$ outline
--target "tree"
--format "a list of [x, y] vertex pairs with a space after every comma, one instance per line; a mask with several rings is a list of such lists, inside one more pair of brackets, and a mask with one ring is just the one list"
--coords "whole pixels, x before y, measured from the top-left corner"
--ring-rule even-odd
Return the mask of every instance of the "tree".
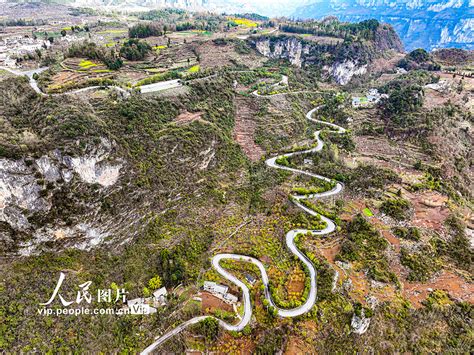
[[163, 30], [161, 26], [162, 25], [152, 24], [139, 24], [132, 26], [129, 30], [129, 37], [132, 38], [144, 38], [152, 36], [160, 36], [163, 34]]
[[153, 290], [155, 290], [161, 287], [162, 283], [160, 276], [156, 276], [150, 279], [148, 283], [148, 287]]
[[120, 50], [120, 55], [126, 59], [135, 61], [138, 60], [143, 60], [148, 53], [151, 49], [150, 45], [146, 42], [135, 39], [130, 39], [125, 41]]
[[208, 317], [198, 323], [197, 326], [197, 330], [202, 334], [205, 336], [207, 342], [211, 342], [217, 339], [219, 335], [219, 324], [217, 320], [217, 319], [209, 317]]
[[65, 37], [67, 33], [66, 34], [66, 30], [62, 29], [64, 30], [60, 30], [62, 31], [60, 32], [63, 37]]
[[252, 329], [251, 329], [250, 325], [247, 324], [244, 328], [243, 327], [242, 333], [246, 336], [250, 335], [252, 333]]
[[407, 57], [413, 60], [418, 62], [422, 62], [426, 61], [430, 59], [430, 57], [427, 51], [423, 49], [419, 48], [414, 50], [407, 55]]

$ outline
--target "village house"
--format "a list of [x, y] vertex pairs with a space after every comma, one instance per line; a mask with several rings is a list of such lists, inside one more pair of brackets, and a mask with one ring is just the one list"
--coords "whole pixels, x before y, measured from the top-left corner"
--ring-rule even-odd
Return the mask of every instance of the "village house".
[[228, 293], [228, 287], [209, 281], [205, 281], [203, 286], [203, 290], [209, 292], [220, 299], [229, 304], [234, 304], [238, 302], [238, 297], [232, 294]]
[[[245, 274], [245, 277], [248, 282], [252, 285], [254, 285], [256, 281], [256, 279], [252, 276], [249, 274]], [[310, 164], [312, 161], [308, 163], [305, 162], [305, 164]]]
[[209, 281], [205, 281], [204, 284], [203, 288], [204, 290], [214, 294], [218, 294], [223, 295], [227, 293], [228, 289], [228, 287], [226, 286], [220, 285], [214, 282]]
[[163, 287], [153, 292], [153, 301], [155, 305], [157, 304], [161, 306], [162, 306], [166, 305], [167, 291], [165, 287]]
[[150, 313], [157, 313], [157, 307], [161, 307], [166, 305], [167, 297], [167, 291], [165, 287], [163, 287], [153, 292], [152, 297], [147, 297], [145, 298], [141, 297], [133, 299], [127, 301], [126, 307], [131, 308], [137, 305], [143, 306], [143, 309], [146, 309]]
[[378, 103], [382, 98], [388, 98], [388, 94], [380, 94], [377, 89], [373, 88], [368, 91], [366, 96], [356, 97], [357, 96], [352, 97], [352, 106], [355, 108], [362, 108], [372, 107]]

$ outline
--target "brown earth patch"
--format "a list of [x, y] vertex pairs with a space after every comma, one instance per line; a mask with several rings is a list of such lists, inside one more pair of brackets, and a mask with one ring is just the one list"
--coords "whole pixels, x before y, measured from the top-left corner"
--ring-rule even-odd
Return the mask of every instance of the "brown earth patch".
[[209, 311], [213, 311], [217, 309], [223, 310], [231, 312], [233, 311], [232, 306], [212, 294], [208, 292], [202, 292], [201, 296], [202, 300], [202, 309], [204, 312]]
[[288, 341], [284, 354], [288, 355], [301, 354], [316, 354], [315, 350], [309, 347], [309, 344], [308, 344], [300, 338], [299, 337], [291, 336]]
[[53, 76], [52, 79], [53, 83], [57, 85], [61, 85], [67, 82], [76, 81], [82, 81], [86, 75], [84, 73], [80, 73], [71, 71], [61, 71]]
[[[425, 100], [424, 107], [431, 109], [439, 107], [446, 103], [450, 102], [464, 106], [471, 111], [474, 107], [472, 91], [474, 87], [474, 78], [458, 76], [453, 77], [454, 74], [437, 72], [436, 74], [440, 76], [440, 81], [446, 81], [449, 85], [448, 92], [440, 92], [429, 88], [425, 89]], [[461, 81], [464, 90], [458, 92], [457, 89]], [[464, 100], [467, 95], [468, 100]]]
[[381, 158], [395, 167], [412, 166], [417, 160], [428, 162], [432, 160], [417, 147], [407, 142], [390, 140], [389, 138], [380, 136], [375, 137], [373, 136], [356, 136], [354, 139], [359, 153], [364, 157], [381, 160]]
[[370, 71], [373, 72], [386, 72], [395, 68], [400, 60], [404, 57], [404, 55], [400, 53], [393, 53], [395, 54], [388, 59], [383, 57], [373, 60], [370, 66]]
[[335, 260], [335, 256], [339, 253], [340, 249], [340, 244], [336, 244], [332, 246], [327, 248], [322, 248], [319, 250], [321, 255], [325, 257], [331, 264], [334, 264]]
[[212, 354], [233, 354], [237, 355], [250, 354], [254, 353], [255, 346], [253, 337], [245, 337], [237, 338], [233, 337], [226, 331], [219, 339], [216, 345], [210, 349]]
[[450, 271], [442, 271], [441, 274], [431, 281], [426, 283], [411, 283], [407, 281], [403, 282], [403, 295], [411, 302], [414, 307], [418, 308], [422, 306], [421, 302], [425, 299], [432, 290], [439, 289], [446, 291], [452, 297], [458, 300], [465, 301], [474, 304], [474, 284], [467, 283], [464, 279]]
[[248, 54], [240, 54], [236, 52], [234, 43], [230, 43], [223, 45], [216, 45], [210, 40], [199, 45], [196, 49], [199, 54], [201, 68], [212, 68], [228, 66], [234, 66], [237, 64], [242, 64], [252, 69], [261, 66], [268, 59], [263, 56], [259, 55], [252, 51]]
[[420, 193], [415, 193], [405, 192], [405, 197], [409, 199], [413, 205], [414, 213], [411, 223], [415, 226], [425, 228], [432, 230], [441, 230], [446, 219], [451, 212], [450, 211], [446, 204], [448, 198], [435, 191], [424, 191]]
[[[434, 278], [426, 283], [414, 282], [410, 282], [405, 279], [407, 273], [400, 262], [400, 240], [396, 237], [388, 230], [386, 225], [380, 220], [374, 218], [378, 230], [381, 230], [382, 235], [389, 241], [393, 248], [389, 253], [389, 259], [390, 269], [396, 274], [402, 285], [402, 295], [409, 300], [414, 307], [418, 308], [422, 306], [422, 302], [432, 290], [439, 289], [446, 291], [452, 297], [456, 299], [469, 302], [474, 304], [474, 285], [468, 282], [460, 276], [448, 270], [443, 270]], [[431, 221], [429, 215], [420, 221], [424, 222], [420, 227], [432, 229], [437, 227], [441, 228], [442, 224], [439, 220], [435, 221]], [[445, 197], [436, 192], [428, 191], [417, 195], [424, 196], [434, 196], [439, 195], [441, 201], [445, 200]], [[380, 295], [380, 299], [384, 299], [384, 294]], [[413, 222], [417, 221], [415, 216]], [[385, 297], [387, 300], [390, 297]]]
[[244, 97], [238, 96], [234, 102], [236, 115], [234, 131], [234, 139], [239, 144], [246, 155], [253, 161], [258, 161], [264, 153], [263, 149], [256, 144], [254, 140], [255, 132], [257, 124], [254, 118], [256, 114], [256, 109], [252, 100]]
[[304, 290], [305, 284], [305, 275], [303, 271], [299, 269], [294, 269], [290, 276], [288, 281], [287, 284], [287, 291], [290, 296], [292, 295], [298, 298], [300, 297]]
[[200, 121], [204, 121], [201, 118], [201, 117], [203, 113], [202, 112], [198, 112], [192, 113], [187, 111], [183, 111], [185, 112], [182, 112], [176, 117], [174, 121], [177, 123], [183, 123], [181, 124], [187, 123], [198, 120]]

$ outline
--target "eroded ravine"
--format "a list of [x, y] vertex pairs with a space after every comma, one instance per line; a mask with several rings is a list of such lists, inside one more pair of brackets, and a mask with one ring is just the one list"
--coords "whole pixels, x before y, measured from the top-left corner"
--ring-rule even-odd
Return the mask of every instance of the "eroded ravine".
[[[257, 266], [261, 274], [261, 279], [264, 286], [264, 295], [270, 306], [275, 307], [279, 316], [284, 317], [295, 317], [309, 312], [315, 304], [317, 295], [316, 276], [316, 271], [311, 261], [298, 248], [295, 243], [295, 237], [300, 234], [311, 235], [327, 235], [336, 229], [335, 223], [330, 219], [303, 205], [300, 201], [306, 199], [316, 199], [335, 195], [342, 191], [343, 187], [342, 183], [337, 182], [333, 189], [320, 193], [305, 195], [291, 195], [294, 204], [312, 216], [319, 216], [326, 226], [323, 230], [317, 230], [297, 229], [289, 231], [286, 235], [286, 244], [288, 248], [307, 268], [310, 279], [310, 288], [308, 296], [304, 304], [292, 309], [279, 309], [272, 300], [269, 288], [269, 279], [264, 266], [259, 260], [248, 256], [228, 253], [215, 255], [212, 259], [212, 265], [220, 275], [242, 289], [242, 298], [244, 306], [244, 313], [239, 323], [235, 325], [228, 323], [216, 318], [220, 325], [225, 329], [231, 331], [242, 331], [251, 320], [252, 310], [250, 292], [245, 283], [223, 268], [220, 264], [221, 260], [228, 259], [251, 263]], [[319, 152], [323, 149], [324, 144], [320, 137], [322, 131], [318, 130], [313, 134], [317, 145], [312, 148], [305, 150], [283, 154], [269, 159], [265, 162], [267, 166], [309, 176], [328, 182], [333, 182], [329, 178], [302, 170], [280, 165], [276, 162], [280, 158]], [[188, 320], [159, 338], [141, 353], [147, 355], [167, 340], [189, 326], [211, 316], [200, 316]], [[340, 134], [345, 133], [345, 129], [335, 124], [319, 120], [311, 116], [321, 108], [317, 107], [307, 112], [306, 117], [309, 121], [331, 127], [331, 133]]]

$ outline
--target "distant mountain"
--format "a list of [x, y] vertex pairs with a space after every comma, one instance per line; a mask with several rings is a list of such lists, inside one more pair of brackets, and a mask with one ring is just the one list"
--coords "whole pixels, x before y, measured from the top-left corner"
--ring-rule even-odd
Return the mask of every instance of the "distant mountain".
[[356, 22], [371, 18], [391, 24], [400, 36], [404, 43], [407, 50], [418, 48], [433, 49], [447, 47], [454, 47], [466, 49], [474, 49], [474, 0], [404, 0], [322, 0], [300, 7], [291, 16], [302, 19], [321, 18], [330, 15], [336, 16], [343, 21]]
[[36, 2], [60, 4], [78, 7], [105, 8], [113, 10], [126, 11], [143, 11], [160, 8], [175, 8], [196, 11], [204, 10], [208, 11], [232, 13], [247, 13], [252, 12], [267, 16], [289, 16], [298, 8], [307, 5], [312, 4], [315, 0], [292, 0], [289, 4], [287, 0], [261, 0], [257, 1], [253, 0], [0, 0], [0, 3], [5, 2], [21, 3], [32, 2]]
[[406, 49], [423, 48], [430, 50], [437, 48], [452, 47], [467, 49], [474, 49], [474, 0], [261, 0], [257, 1], [253, 0], [0, 0], [0, 2], [33, 2], [54, 3], [75, 6], [107, 9], [121, 11], [144, 11], [160, 8], [176, 8], [194, 11], [207, 11], [233, 13], [247, 13], [251, 12], [273, 17], [284, 16], [302, 19], [321, 18], [331, 15], [337, 16], [341, 21], [356, 22], [372, 18], [391, 24], [395, 29], [404, 43]]

